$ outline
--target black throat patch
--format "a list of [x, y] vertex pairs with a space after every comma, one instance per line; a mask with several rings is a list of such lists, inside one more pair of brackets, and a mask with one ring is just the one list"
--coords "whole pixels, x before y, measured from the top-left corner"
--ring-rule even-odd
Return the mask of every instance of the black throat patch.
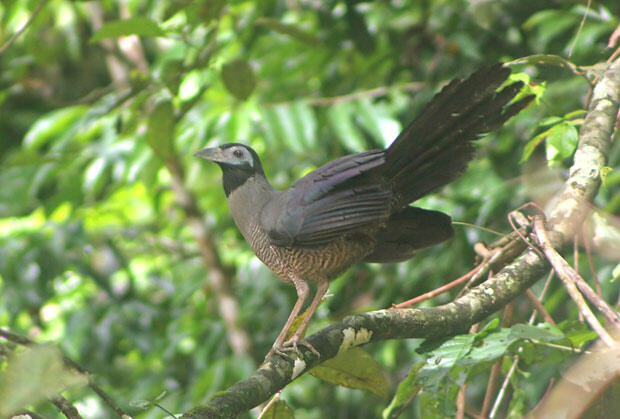
[[240, 186], [244, 184], [248, 179], [256, 174], [255, 170], [252, 169], [249, 165], [241, 167], [237, 166], [230, 165], [225, 163], [218, 163], [222, 170], [223, 176], [223, 185], [226, 197], [227, 197], [236, 189]]

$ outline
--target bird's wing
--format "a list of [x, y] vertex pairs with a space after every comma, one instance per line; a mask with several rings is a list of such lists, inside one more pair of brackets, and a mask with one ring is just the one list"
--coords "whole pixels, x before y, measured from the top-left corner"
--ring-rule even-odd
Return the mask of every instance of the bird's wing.
[[326, 244], [343, 234], [386, 220], [389, 216], [392, 193], [371, 170], [384, 164], [384, 150], [377, 150], [346, 156], [328, 163], [305, 176], [293, 185], [276, 201], [270, 202], [264, 209], [261, 215], [264, 227], [273, 245], [288, 246], [315, 247]]

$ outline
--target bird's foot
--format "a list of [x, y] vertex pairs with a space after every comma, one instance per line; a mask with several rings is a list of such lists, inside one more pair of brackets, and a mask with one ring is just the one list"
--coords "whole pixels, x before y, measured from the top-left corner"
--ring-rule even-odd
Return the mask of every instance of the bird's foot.
[[285, 342], [278, 348], [280, 353], [293, 352], [300, 354], [298, 346], [302, 346], [306, 348], [312, 352], [312, 353], [318, 357], [320, 357], [320, 353], [308, 342], [304, 340], [300, 340], [300, 338], [294, 335], [292, 338]]
[[320, 357], [320, 353], [308, 342], [304, 340], [300, 340], [298, 337], [294, 336], [286, 342], [284, 342], [280, 345], [275, 344], [266, 356], [265, 360], [269, 359], [273, 354], [277, 354], [283, 357], [292, 361], [292, 357], [288, 354], [292, 352], [301, 355], [299, 348], [299, 346], [302, 346], [309, 350], [318, 357]]

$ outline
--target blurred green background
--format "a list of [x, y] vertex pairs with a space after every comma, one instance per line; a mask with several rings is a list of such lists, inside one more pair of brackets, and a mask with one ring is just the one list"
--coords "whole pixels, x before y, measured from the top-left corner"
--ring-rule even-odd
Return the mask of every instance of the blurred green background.
[[[134, 0], [86, 2], [63, 0], [4, 0], [0, 6], [0, 210], [0, 326], [40, 342], [50, 341], [93, 374], [94, 380], [128, 412], [146, 417], [163, 417], [163, 411], [140, 403], [167, 392], [158, 402], [172, 412], [182, 412], [248, 375], [259, 365], [284, 322], [296, 297], [294, 289], [280, 282], [255, 257], [231, 221], [222, 189], [220, 170], [191, 156], [201, 147], [235, 141], [255, 147], [274, 186], [283, 188], [319, 165], [344, 154], [388, 145], [442, 85], [455, 76], [465, 77], [482, 65], [537, 54], [557, 54], [583, 66], [605, 61], [611, 52], [605, 45], [619, 22], [620, 2], [599, 2], [539, 0], [469, 1], [340, 1], [286, 0], [244, 1]], [[415, 205], [447, 212], [456, 220], [508, 233], [507, 213], [532, 199], [544, 203], [557, 189], [571, 161], [581, 114], [564, 116], [583, 107], [589, 88], [586, 79], [557, 66], [528, 64], [515, 67], [530, 76], [532, 88], [544, 93], [534, 106], [479, 142], [477, 158], [462, 178]], [[314, 317], [309, 333], [351, 313], [389, 307], [461, 276], [475, 265], [474, 242], [495, 240], [497, 236], [472, 227], [457, 226], [454, 240], [421, 252], [411, 261], [396, 265], [358, 265], [330, 285], [330, 296]], [[359, 390], [343, 388], [306, 375], [288, 386], [282, 395], [299, 418], [378, 418], [390, 400]], [[403, 417], [452, 416], [457, 388], [468, 382], [468, 407], [480, 410], [493, 355], [474, 364], [445, 373], [404, 410]], [[503, 413], [517, 417], [535, 406], [549, 384], [575, 356], [570, 351], [533, 346], [531, 358], [522, 362], [512, 380]], [[365, 347], [381, 365], [391, 397], [413, 364], [427, 358], [415, 340], [382, 342]], [[544, 302], [566, 337], [592, 335], [577, 321], [578, 313], [559, 284], [553, 283]], [[592, 260], [605, 299], [615, 304], [620, 286], [610, 280], [619, 272], [613, 256], [595, 253]], [[107, 417], [113, 414], [87, 386], [62, 393], [87, 417]], [[612, 214], [620, 207], [620, 177], [612, 172], [594, 204]], [[532, 309], [525, 298], [516, 303], [514, 322], [527, 321]], [[528, 159], [521, 162], [527, 142], [554, 127]], [[45, 416], [60, 415], [51, 404], [43, 402], [29, 408]], [[615, 144], [608, 166], [618, 167], [620, 147]], [[592, 277], [584, 254], [578, 261], [586, 277]], [[456, 292], [423, 304], [432, 305], [449, 301]], [[16, 33], [36, 13], [23, 34]]]

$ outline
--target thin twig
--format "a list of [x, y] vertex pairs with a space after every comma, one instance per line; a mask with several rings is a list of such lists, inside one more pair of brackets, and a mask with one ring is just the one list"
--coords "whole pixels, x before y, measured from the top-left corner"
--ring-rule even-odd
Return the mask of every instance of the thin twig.
[[602, 299], [602, 292], [599, 280], [593, 262], [592, 254], [591, 250], [590, 235], [586, 233], [588, 233], [588, 229], [586, 224], [584, 223], [582, 230], [582, 235], [584, 243], [584, 247], [586, 252], [586, 256], [591, 274], [593, 280], [596, 288], [597, 293]]
[[264, 407], [261, 411], [257, 418], [257, 419], [261, 419], [269, 408], [273, 403], [278, 400], [281, 394], [282, 390], [281, 390], [274, 394], [274, 395]]
[[[518, 364], [519, 359], [519, 355], [523, 350], [523, 346], [520, 346], [517, 351], [517, 355], [513, 357], [513, 362], [507, 374], [506, 375], [499, 392], [498, 393], [496, 399], [490, 412], [488, 417], [492, 419], [495, 415], [501, 404], [508, 385], [516, 368]], [[543, 300], [549, 285], [553, 276], [553, 270], [551, 270], [546, 280], [540, 295], [540, 297], [536, 298], [537, 301], [541, 301]], [[536, 317], [537, 310], [533, 310], [533, 311], [528, 322], [529, 325], [533, 325]]]
[[457, 411], [455, 415], [455, 419], [465, 419], [466, 401], [467, 382], [465, 382], [460, 388], [458, 392], [456, 401]]
[[80, 419], [83, 417], [79, 413], [75, 406], [72, 404], [65, 398], [59, 395], [51, 399], [51, 401], [60, 411], [67, 419]]
[[[491, 407], [492, 398], [497, 386], [497, 385], [501, 372], [503, 360], [503, 355], [493, 365], [490, 373], [486, 391], [480, 415], [482, 417], [487, 417]], [[511, 327], [514, 310], [514, 301], [505, 306], [502, 322], [502, 327]]]
[[[620, 329], [620, 313], [612, 308], [606, 301], [596, 294], [583, 278], [573, 269], [551, 245], [548, 240], [547, 242], [550, 251], [558, 262], [557, 268], [559, 267], [568, 280], [575, 284], [579, 290], [590, 302], [596, 306], [598, 310], [602, 313], [610, 324], [615, 328]], [[544, 229], [544, 223], [540, 222], [540, 226]], [[542, 233], [548, 238], [545, 229]], [[558, 274], [563, 275], [557, 271], [556, 264], [554, 268]], [[549, 261], [553, 264], [553, 261]]]
[[[576, 274], [568, 264], [555, 250], [551, 245], [542, 217], [539, 214], [534, 217], [534, 231], [541, 247], [547, 258], [560, 278], [569, 295], [576, 304], [586, 320], [607, 346], [613, 347], [615, 343], [613, 339], [603, 327], [588, 306], [584, 298], [575, 285], [574, 278]], [[602, 312], [603, 304], [598, 307]], [[609, 319], [613, 321], [613, 315]]]
[[586, 20], [588, 11], [590, 10], [592, 0], [588, 0], [588, 2], [586, 6], [586, 9], [580, 22], [580, 25], [570, 46], [567, 54], [569, 58], [572, 56], [572, 53], [578, 38], [582, 30]]
[[478, 283], [483, 276], [495, 271], [496, 272], [502, 269], [508, 261], [512, 260], [525, 249], [522, 242], [518, 240], [519, 232], [513, 232], [509, 235], [504, 237], [486, 249], [481, 243], [477, 243], [473, 248], [477, 253], [482, 256], [481, 268], [475, 272], [457, 296], [458, 297], [462, 296], [474, 285]]
[[467, 281], [483, 267], [482, 263], [466, 274], [455, 280], [445, 285], [411, 299], [400, 303], [393, 306], [393, 308], [398, 308], [396, 309], [405, 308], [417, 304], [428, 299], [434, 298], [434, 297], [443, 293]]
[[32, 14], [25, 24], [15, 32], [11, 38], [0, 48], [0, 55], [21, 35], [33, 21], [42, 9], [48, 0], [42, 0]]
[[546, 310], [542, 303], [540, 301], [534, 294], [530, 289], [526, 290], [526, 295], [531, 304], [535, 307], [535, 312], [537, 312], [550, 324], [555, 326], [555, 323], [553, 319]]
[[[375, 88], [343, 95], [339, 96], [310, 98], [304, 100], [305, 103], [311, 106], [326, 106], [344, 102], [348, 102], [358, 100], [363, 98], [384, 96], [393, 90], [415, 91], [424, 88], [427, 84], [419, 82], [412, 82], [399, 85], [391, 86], [382, 86]], [[266, 107], [273, 107], [290, 105], [292, 102], [284, 101], [265, 104]]]
[[607, 48], [612, 48], [617, 45], [617, 43], [620, 38], [620, 24], [619, 24], [614, 31], [610, 37], [608, 43]]

